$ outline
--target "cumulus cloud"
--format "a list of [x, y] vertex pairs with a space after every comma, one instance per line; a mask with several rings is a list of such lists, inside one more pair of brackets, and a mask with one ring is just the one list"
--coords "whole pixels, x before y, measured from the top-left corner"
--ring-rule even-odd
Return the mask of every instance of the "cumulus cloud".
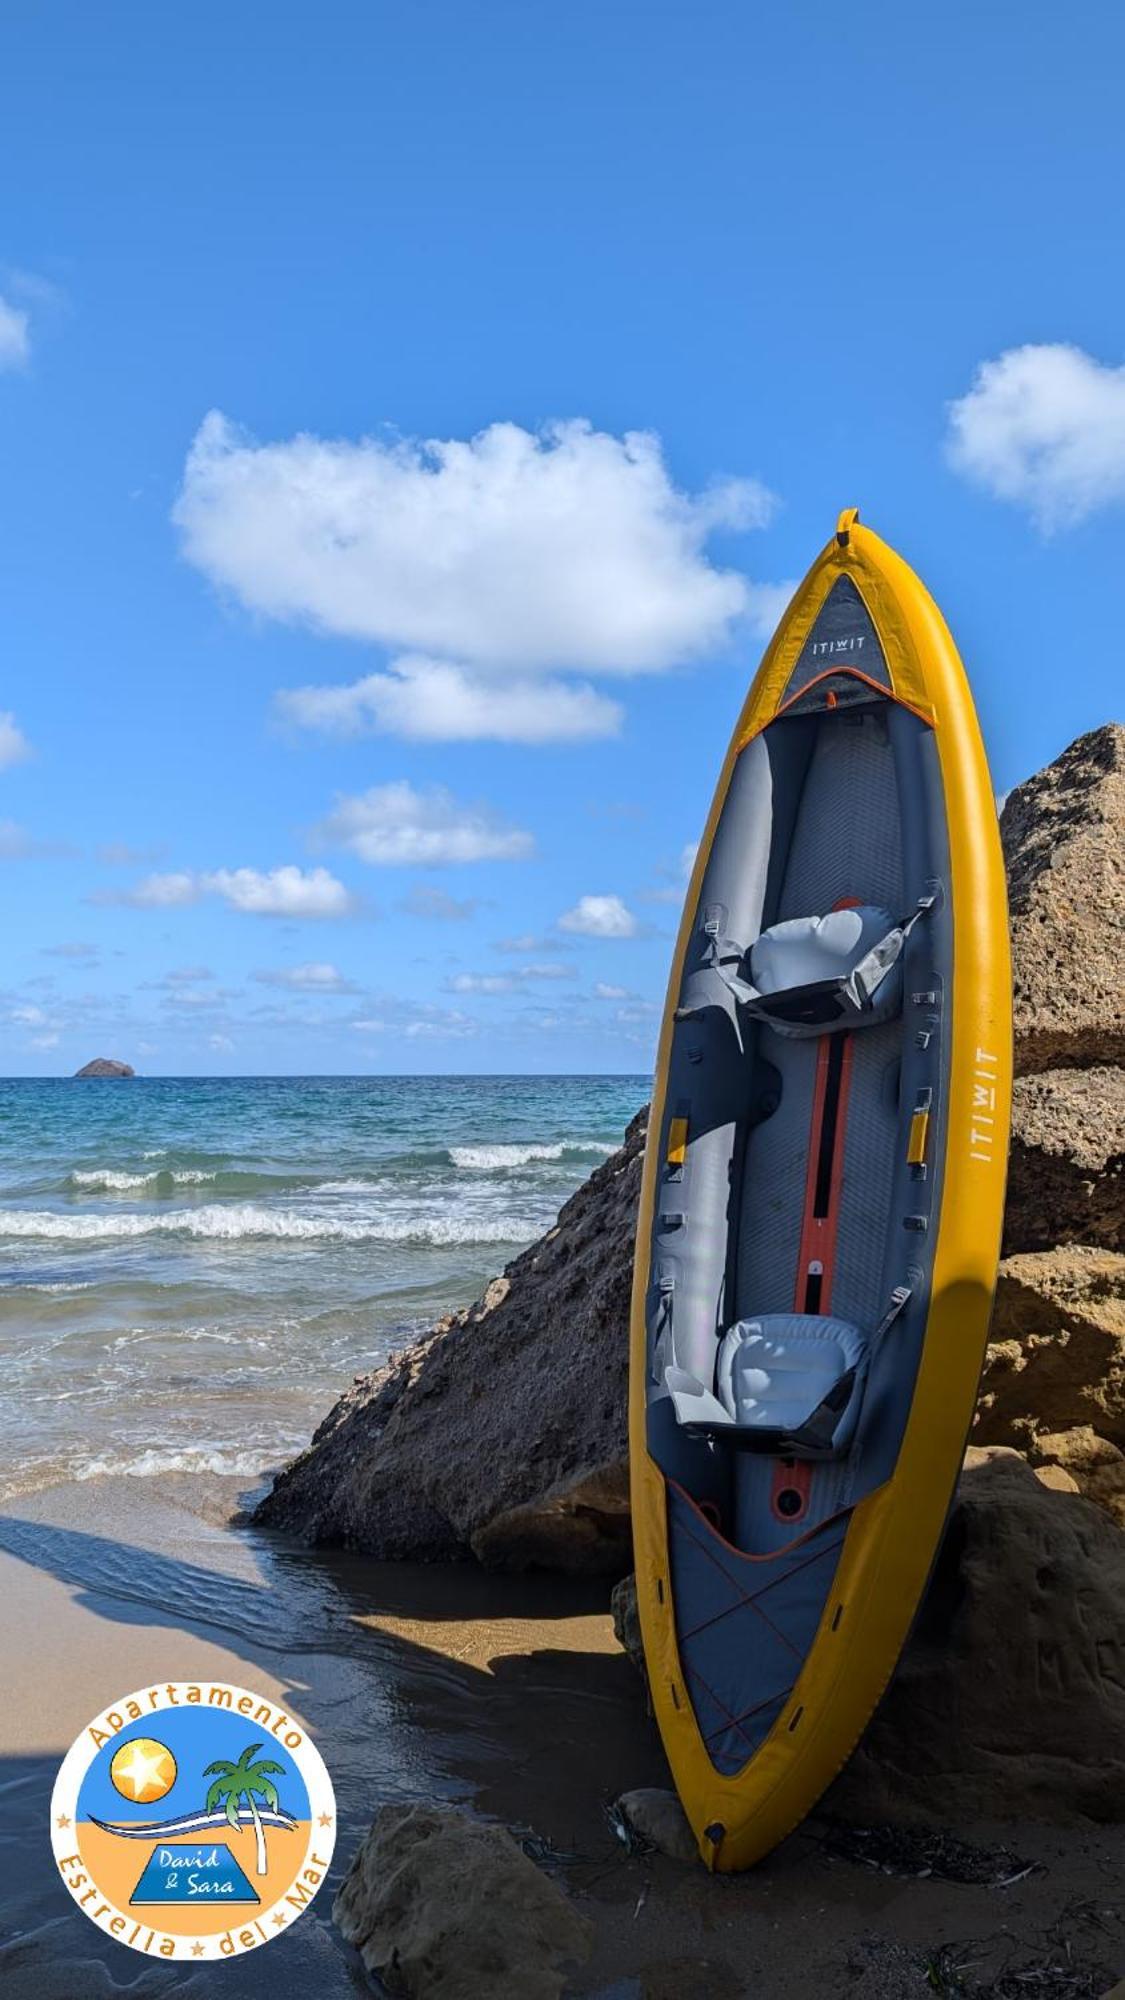
[[267, 872], [246, 868], [205, 871], [182, 871], [150, 875], [128, 893], [101, 900], [123, 901], [142, 908], [170, 908], [191, 905], [209, 896], [217, 896], [234, 909], [254, 915], [297, 918], [336, 918], [354, 914], [356, 902], [341, 882], [322, 866], [306, 870], [287, 864]]
[[602, 982], [596, 982], [593, 989], [594, 997], [599, 1000], [616, 1002], [627, 1001], [638, 997], [624, 987], [610, 983]]
[[0, 294], [0, 371], [19, 369], [26, 365], [30, 357], [30, 346], [29, 315]]
[[5, 768], [30, 757], [32, 753], [31, 746], [17, 724], [13, 713], [9, 711], [0, 711], [0, 768]]
[[301, 726], [345, 734], [380, 731], [420, 740], [575, 741], [616, 733], [621, 707], [572, 675], [655, 673], [721, 648], [737, 628], [771, 626], [783, 586], [757, 584], [712, 562], [707, 546], [714, 532], [761, 528], [773, 513], [774, 497], [754, 479], [725, 479], [693, 494], [676, 487], [653, 433], [606, 434], [577, 419], [532, 431], [500, 421], [468, 440], [326, 440], [307, 435], [263, 445], [212, 411], [191, 445], [174, 513], [187, 559], [251, 611], [377, 645], [392, 655], [388, 668], [345, 686], [296, 689], [281, 697], [282, 713]]
[[607, 939], [623, 939], [635, 937], [639, 931], [638, 921], [619, 896], [613, 895], [585, 895], [580, 898], [577, 904], [558, 918], [559, 927], [564, 931], [589, 937]]
[[1007, 351], [980, 366], [969, 392], [950, 406], [948, 456], [956, 469], [997, 497], [1023, 505], [1045, 532], [1076, 523], [1097, 509], [1125, 499], [1125, 366], [1107, 366], [1075, 346], [1064, 344], [1027, 345]]
[[344, 847], [369, 864], [429, 866], [487, 860], [523, 859], [534, 851], [531, 834], [505, 824], [485, 805], [464, 805], [444, 788], [415, 789], [407, 780], [374, 787], [359, 796], [339, 796], [333, 810], [317, 830], [317, 837], [327, 845]]
[[287, 968], [267, 968], [256, 972], [251, 976], [259, 983], [295, 991], [316, 994], [355, 994], [361, 990], [354, 982], [346, 978], [333, 964], [326, 962], [308, 962]]
[[288, 721], [332, 735], [351, 736], [377, 731], [416, 741], [497, 741], [526, 744], [588, 740], [618, 733], [623, 717], [622, 707], [585, 684], [551, 679], [507, 678], [499, 689], [495, 678], [473, 673], [459, 664], [411, 656], [395, 659], [389, 672], [372, 674], [350, 685], [286, 690], [278, 696], [278, 710]]

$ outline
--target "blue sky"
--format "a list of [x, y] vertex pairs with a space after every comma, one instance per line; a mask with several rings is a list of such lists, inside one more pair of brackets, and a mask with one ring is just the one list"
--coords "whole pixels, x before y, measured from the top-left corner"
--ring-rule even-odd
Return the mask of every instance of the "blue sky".
[[152, 1073], [642, 1070], [649, 1065], [683, 874], [732, 721], [777, 608], [849, 502], [903, 551], [942, 602], [972, 673], [998, 791], [1120, 709], [1121, 668], [1106, 609], [1120, 564], [1125, 432], [1120, 244], [1122, 13], [1109, 5], [1025, 6], [747, 8], [734, 4], [276, 4], [9, 3], [2, 26], [0, 160], [0, 871], [6, 906], [0, 1071], [52, 1075], [108, 1052]]

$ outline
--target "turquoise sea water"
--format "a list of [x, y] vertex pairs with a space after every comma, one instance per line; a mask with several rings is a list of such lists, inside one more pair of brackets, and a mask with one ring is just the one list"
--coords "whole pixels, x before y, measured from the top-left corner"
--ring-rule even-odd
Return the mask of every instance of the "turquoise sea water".
[[141, 1477], [179, 1470], [257, 1474], [302, 1446], [341, 1388], [447, 1309], [469, 1302], [516, 1251], [549, 1225], [562, 1201], [613, 1148], [649, 1091], [646, 1077], [428, 1078], [13, 1080], [0, 1082], [0, 1416], [5, 1430], [0, 1489], [18, 1490], [62, 1479], [125, 1472]]

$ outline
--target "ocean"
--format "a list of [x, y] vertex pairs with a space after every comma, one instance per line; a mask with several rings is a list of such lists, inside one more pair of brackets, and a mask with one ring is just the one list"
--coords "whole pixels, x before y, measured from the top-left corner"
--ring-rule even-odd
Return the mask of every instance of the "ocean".
[[470, 1302], [516, 1252], [549, 1226], [563, 1200], [612, 1149], [649, 1092], [646, 1076], [573, 1077], [14, 1080], [0, 1082], [0, 1491], [10, 1494], [73, 1479], [209, 1472], [255, 1478], [303, 1446], [342, 1388], [444, 1312]]

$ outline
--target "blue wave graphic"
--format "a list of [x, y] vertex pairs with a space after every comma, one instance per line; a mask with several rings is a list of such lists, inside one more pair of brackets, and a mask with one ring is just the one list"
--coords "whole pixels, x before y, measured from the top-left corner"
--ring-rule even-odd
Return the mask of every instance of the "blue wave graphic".
[[[205, 1831], [232, 1825], [224, 1810], [217, 1809], [210, 1812], [203, 1811], [163, 1821], [116, 1823], [90, 1815], [91, 1823], [106, 1831], [121, 1837], [150, 1839], [156, 1837]], [[263, 1825], [291, 1829], [297, 1825], [295, 1817], [287, 1812], [263, 1806], [257, 1815]], [[239, 1826], [253, 1826], [253, 1816], [247, 1807], [238, 1809]]]

